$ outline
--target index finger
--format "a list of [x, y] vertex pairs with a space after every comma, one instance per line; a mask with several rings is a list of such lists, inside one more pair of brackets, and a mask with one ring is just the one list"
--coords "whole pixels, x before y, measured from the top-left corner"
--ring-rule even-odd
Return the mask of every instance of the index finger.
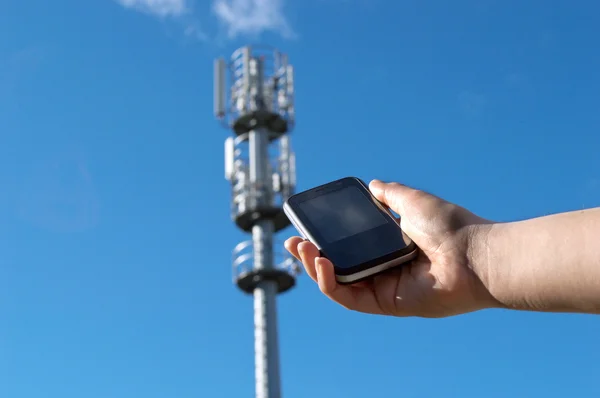
[[377, 180], [372, 180], [369, 185], [369, 189], [378, 200], [390, 207], [390, 208], [401, 216], [405, 213], [405, 203], [409, 196], [416, 193], [417, 190], [396, 182], [391, 183], [387, 183]]

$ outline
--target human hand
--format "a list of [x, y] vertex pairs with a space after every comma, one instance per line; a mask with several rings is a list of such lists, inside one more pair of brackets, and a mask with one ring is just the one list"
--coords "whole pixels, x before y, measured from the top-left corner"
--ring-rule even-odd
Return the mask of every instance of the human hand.
[[473, 241], [485, 239], [486, 228], [492, 224], [463, 208], [432, 195], [397, 183], [385, 183], [375, 180], [368, 186], [375, 197], [400, 215], [400, 226], [419, 248], [419, 255], [412, 263], [373, 277], [369, 280], [350, 285], [339, 285], [336, 280], [332, 263], [327, 259], [319, 256], [319, 252], [315, 245], [298, 237], [292, 237], [285, 242], [285, 248], [303, 264], [307, 273], [319, 286], [320, 290], [332, 300], [349, 309], [366, 313], [396, 316], [414, 316], [432, 318], [445, 317], [500, 306], [490, 293], [484, 261], [476, 261], [479, 257], [474, 248]]

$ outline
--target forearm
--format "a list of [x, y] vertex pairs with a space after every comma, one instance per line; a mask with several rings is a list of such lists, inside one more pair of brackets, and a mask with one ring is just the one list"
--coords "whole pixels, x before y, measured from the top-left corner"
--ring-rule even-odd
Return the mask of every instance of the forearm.
[[600, 313], [600, 208], [564, 213], [511, 223], [498, 223], [482, 227], [474, 250], [484, 281], [490, 292], [503, 306], [516, 309], [558, 312]]

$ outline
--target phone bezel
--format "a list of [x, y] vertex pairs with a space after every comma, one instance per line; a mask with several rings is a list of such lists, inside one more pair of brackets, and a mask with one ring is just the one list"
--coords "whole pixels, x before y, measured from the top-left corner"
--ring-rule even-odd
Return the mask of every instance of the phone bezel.
[[[312, 227], [310, 222], [299, 208], [299, 203], [338, 190], [351, 186], [355, 186], [362, 191], [371, 202], [386, 219], [387, 223], [372, 230], [363, 232], [364, 234], [383, 233], [394, 233], [399, 231], [404, 246], [396, 250], [355, 265], [347, 267], [340, 267], [332, 261], [336, 275], [340, 282], [353, 283], [357, 281], [353, 276], [355, 275], [362, 279], [384, 271], [389, 268], [394, 267], [411, 260], [416, 256], [417, 247], [414, 243], [401, 229], [391, 211], [374, 197], [364, 182], [357, 177], [346, 177], [310, 189], [291, 196], [284, 202], [284, 210], [292, 223], [304, 238], [315, 244], [320, 251], [322, 256], [331, 259], [327, 252], [332, 246], [347, 247], [350, 243], [342, 243], [350, 241], [361, 234], [342, 239], [339, 243], [326, 244], [319, 237], [318, 231]], [[373, 269], [372, 273], [366, 272]]]

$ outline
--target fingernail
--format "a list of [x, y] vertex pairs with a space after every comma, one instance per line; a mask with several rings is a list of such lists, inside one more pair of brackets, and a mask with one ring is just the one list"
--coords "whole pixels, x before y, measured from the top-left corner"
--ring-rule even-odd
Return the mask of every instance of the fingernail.
[[379, 180], [375, 179], [370, 182], [369, 186], [371, 190], [380, 190], [384, 187], [381, 186], [385, 183]]

